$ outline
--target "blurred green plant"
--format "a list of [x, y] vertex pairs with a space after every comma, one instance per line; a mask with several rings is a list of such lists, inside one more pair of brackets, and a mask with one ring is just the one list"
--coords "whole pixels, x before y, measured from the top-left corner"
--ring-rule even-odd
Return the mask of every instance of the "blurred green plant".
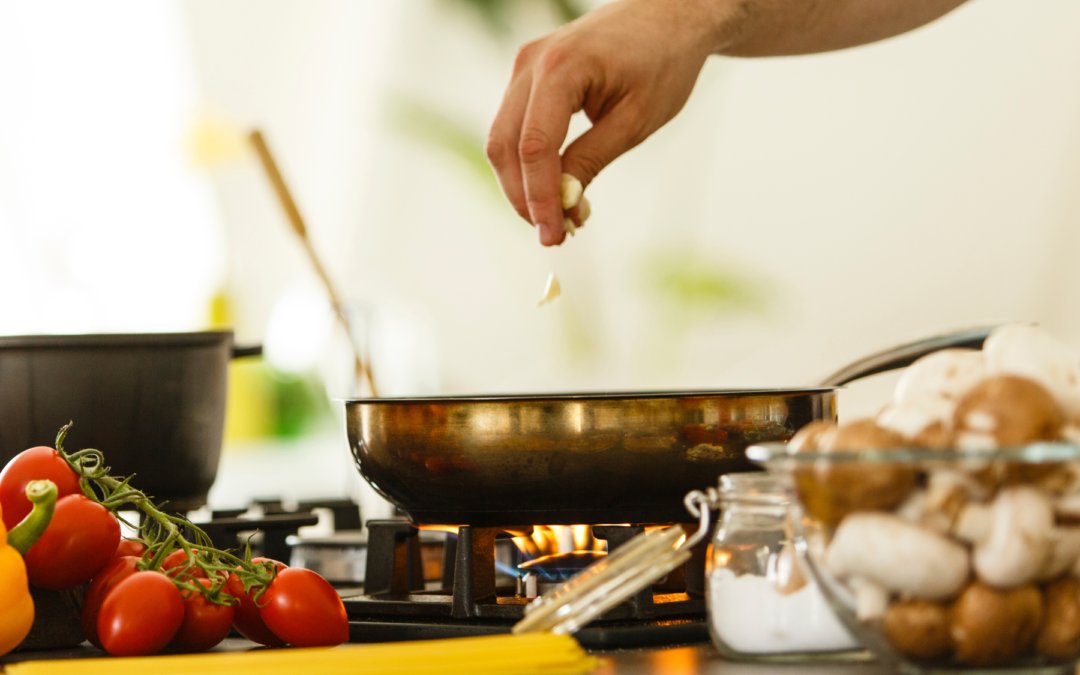
[[[522, 5], [521, 0], [451, 0], [456, 4], [464, 6], [476, 12], [484, 22], [490, 32], [499, 37], [510, 37], [512, 33], [512, 26], [511, 15]], [[560, 24], [571, 22], [586, 13], [577, 0], [537, 0], [549, 4]]]
[[769, 297], [762, 281], [750, 277], [734, 269], [727, 263], [706, 257], [698, 248], [687, 247], [662, 249], [646, 255], [642, 264], [644, 288], [665, 307], [690, 320], [712, 318], [737, 313], [762, 313], [769, 306]]
[[485, 156], [483, 135], [452, 118], [440, 110], [418, 99], [401, 94], [389, 94], [388, 99], [386, 117], [392, 129], [404, 136], [453, 156], [462, 162], [472, 176], [482, 183], [492, 196], [501, 200], [501, 192], [494, 174]]
[[248, 442], [268, 438], [295, 438], [325, 427], [332, 419], [330, 404], [320, 379], [314, 374], [293, 375], [280, 372], [261, 358], [240, 360], [230, 364], [225, 430], [226, 440], [233, 442]]
[[272, 381], [272, 397], [276, 413], [272, 435], [279, 438], [294, 438], [310, 432], [324, 425], [331, 417], [331, 410], [324, 386], [316, 374], [295, 375], [282, 373], [272, 368], [268, 368]]

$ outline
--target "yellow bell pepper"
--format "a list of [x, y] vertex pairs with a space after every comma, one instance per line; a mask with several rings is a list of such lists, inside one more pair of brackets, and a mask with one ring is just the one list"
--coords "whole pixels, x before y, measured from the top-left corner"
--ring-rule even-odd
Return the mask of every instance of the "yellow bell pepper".
[[17, 646], [28, 634], [34, 619], [34, 605], [30, 595], [25, 565], [19, 552], [14, 548], [8, 545], [7, 532], [0, 517], [0, 655], [6, 654]]

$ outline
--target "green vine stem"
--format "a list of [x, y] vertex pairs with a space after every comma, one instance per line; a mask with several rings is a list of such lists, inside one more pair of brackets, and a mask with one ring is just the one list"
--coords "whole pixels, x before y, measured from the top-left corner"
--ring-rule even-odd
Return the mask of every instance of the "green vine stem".
[[[247, 592], [258, 587], [255, 598], [259, 598], [276, 576], [276, 566], [272, 563], [252, 563], [249, 544], [243, 559], [228, 551], [215, 548], [209, 536], [186, 518], [163, 511], [144, 493], [130, 485], [131, 477], [119, 479], [110, 475], [102, 453], [95, 449], [86, 449], [69, 454], [63, 450], [63, 442], [72, 423], [68, 422], [59, 432], [56, 439], [56, 450], [80, 477], [80, 486], [87, 497], [108, 509], [122, 519], [116, 512], [122, 507], [129, 511], [132, 507], [143, 515], [139, 529], [147, 551], [137, 565], [139, 570], [159, 570], [166, 556], [179, 548], [186, 553], [186, 564], [169, 571], [169, 576], [182, 593], [199, 593], [215, 604], [231, 604], [232, 597], [222, 592], [229, 574], [236, 574]], [[195, 580], [195, 568], [201, 569], [211, 583], [208, 588]]]
[[8, 544], [24, 556], [45, 531], [51, 521], [55, 508], [58, 492], [57, 486], [51, 480], [36, 480], [28, 482], [25, 491], [27, 497], [33, 505], [32, 511], [8, 533]]

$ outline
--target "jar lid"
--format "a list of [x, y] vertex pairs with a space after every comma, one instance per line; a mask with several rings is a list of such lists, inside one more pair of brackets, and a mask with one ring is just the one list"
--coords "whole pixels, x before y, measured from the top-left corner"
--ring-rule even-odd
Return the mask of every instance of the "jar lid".
[[557, 634], [573, 633], [610, 609], [648, 587], [690, 559], [692, 547], [708, 535], [710, 511], [715, 505], [716, 490], [711, 488], [705, 492], [692, 491], [683, 499], [687, 510], [700, 520], [698, 530], [688, 537], [681, 524], [660, 530], [651, 530], [638, 535], [564, 583], [547, 592], [525, 607], [525, 617], [512, 628], [514, 634], [548, 631]]
[[639, 592], [687, 561], [692, 556], [689, 547], [677, 548], [686, 532], [679, 524], [669, 528], [642, 533], [569, 580], [533, 601], [525, 609], [525, 617], [512, 628], [514, 634], [549, 631], [555, 634], [573, 633], [610, 609]]
[[767, 505], [781, 505], [789, 503], [792, 485], [789, 476], [772, 473], [758, 472], [745, 472], [720, 475], [718, 499], [722, 501], [743, 501]]

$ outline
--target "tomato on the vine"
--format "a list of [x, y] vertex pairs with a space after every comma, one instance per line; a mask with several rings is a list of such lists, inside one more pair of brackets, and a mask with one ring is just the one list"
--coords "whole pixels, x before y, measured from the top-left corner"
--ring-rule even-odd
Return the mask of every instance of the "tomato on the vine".
[[146, 545], [132, 539], [123, 538], [119, 543], [113, 557], [116, 558], [127, 556], [133, 556], [139, 558], [143, 556], [147, 549]]
[[[165, 557], [160, 567], [169, 577], [177, 577], [188, 563], [188, 557], [186, 552], [182, 549], [178, 549]], [[205, 571], [197, 565], [193, 564], [184, 571], [184, 576], [189, 577], [206, 579], [208, 577]], [[192, 555], [198, 555], [198, 549], [192, 548]]]
[[[182, 624], [169, 646], [181, 651], [192, 652], [206, 651], [225, 640], [231, 629], [235, 611], [234, 604], [221, 605], [211, 602], [203, 593], [185, 590], [180, 592], [183, 598], [184, 614]], [[200, 578], [193, 581], [209, 589], [212, 584], [208, 579]], [[226, 600], [230, 599], [227, 594], [223, 594]]]
[[[271, 647], [280, 647], [285, 646], [286, 642], [276, 635], [267, 627], [260, 614], [259, 608], [252, 596], [257, 592], [254, 588], [250, 594], [244, 591], [243, 583], [236, 574], [230, 574], [226, 586], [227, 592], [238, 600], [235, 610], [233, 625], [241, 635], [254, 642]], [[278, 573], [288, 568], [283, 563], [262, 557], [252, 559], [253, 563], [273, 562]]]
[[119, 583], [137, 572], [136, 565], [141, 558], [133, 556], [122, 556], [113, 559], [93, 578], [85, 594], [81, 610], [81, 624], [85, 637], [97, 647], [101, 648], [101, 642], [98, 634], [97, 623], [102, 603], [109, 594]]
[[0, 473], [0, 503], [3, 521], [8, 530], [12, 529], [30, 513], [33, 507], [25, 493], [27, 483], [34, 480], [51, 480], [58, 488], [57, 499], [74, 494], [82, 494], [78, 475], [55, 449], [43, 446], [38, 446], [21, 452], [9, 461]]
[[349, 637], [349, 626], [345, 608], [340, 596], [326, 580], [309, 569], [289, 568], [279, 572], [260, 599], [260, 615], [269, 629], [288, 644], [299, 647], [334, 646], [347, 641]]
[[184, 601], [173, 581], [163, 574], [155, 571], [135, 572], [115, 586], [102, 603], [98, 617], [97, 631], [103, 648], [113, 656], [136, 656], [154, 653], [165, 647], [177, 633], [184, 619]]
[[103, 506], [80, 494], [67, 496], [57, 501], [51, 523], [43, 534], [24, 556], [30, 584], [50, 590], [64, 590], [78, 586], [89, 581], [112, 559], [120, 540], [120, 527], [117, 518]]

